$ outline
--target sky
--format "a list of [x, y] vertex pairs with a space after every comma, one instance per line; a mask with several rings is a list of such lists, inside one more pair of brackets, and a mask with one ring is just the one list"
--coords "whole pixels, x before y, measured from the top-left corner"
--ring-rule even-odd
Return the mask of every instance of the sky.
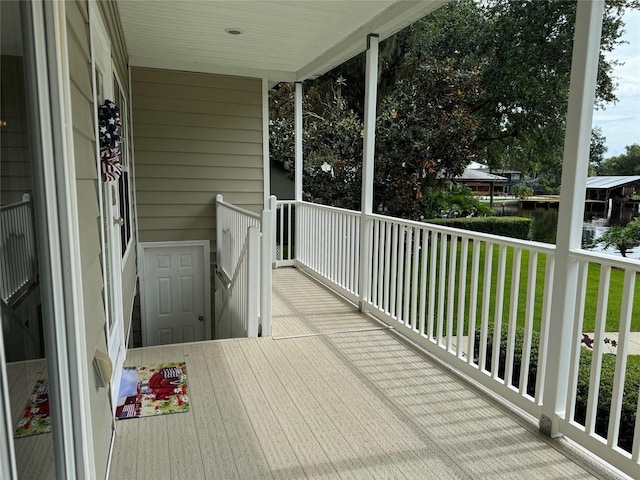
[[617, 79], [618, 87], [615, 93], [619, 101], [615, 104], [606, 105], [606, 109], [594, 111], [593, 125], [601, 127], [606, 141], [607, 150], [604, 155], [605, 158], [622, 154], [626, 152], [625, 147], [636, 143], [640, 144], [640, 10], [628, 10], [623, 17], [626, 32], [622, 38], [630, 43], [620, 46], [610, 54], [625, 64], [614, 69], [614, 75]]

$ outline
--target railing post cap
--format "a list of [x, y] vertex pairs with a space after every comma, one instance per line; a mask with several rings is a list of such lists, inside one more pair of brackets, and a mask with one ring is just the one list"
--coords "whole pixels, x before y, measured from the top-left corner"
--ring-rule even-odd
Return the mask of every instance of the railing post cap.
[[221, 194], [217, 194], [216, 197], [216, 201], [218, 202], [223, 201], [223, 195]]

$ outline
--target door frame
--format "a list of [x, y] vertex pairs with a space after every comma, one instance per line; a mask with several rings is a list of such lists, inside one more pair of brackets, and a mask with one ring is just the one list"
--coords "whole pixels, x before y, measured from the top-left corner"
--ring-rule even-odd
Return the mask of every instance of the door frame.
[[[103, 284], [105, 288], [104, 302], [105, 312], [105, 331], [108, 352], [113, 367], [110, 382], [110, 395], [112, 411], [116, 410], [121, 373], [126, 354], [122, 292], [122, 253], [120, 243], [120, 228], [116, 222], [120, 215], [119, 204], [114, 204], [110, 200], [113, 191], [119, 203], [117, 180], [104, 183], [101, 177], [100, 151], [98, 125], [95, 120], [95, 148], [100, 218], [100, 236], [102, 256]], [[96, 2], [89, 2], [90, 17], [91, 59], [93, 90], [94, 113], [97, 117], [97, 110], [104, 100], [98, 98], [97, 79], [95, 74], [97, 66], [102, 66], [104, 71], [103, 86], [105, 96], [113, 100], [114, 68], [111, 52], [111, 43], [106, 26]], [[110, 284], [110, 291], [105, 287]]]
[[[35, 216], [40, 274], [43, 316], [49, 319], [45, 324], [44, 332], [51, 410], [54, 426], [51, 433], [54, 453], [55, 478], [96, 478], [93, 444], [89, 375], [83, 306], [82, 272], [80, 266], [78, 218], [73, 132], [66, 126], [72, 117], [65, 2], [20, 2], [20, 8], [27, 84], [30, 94], [28, 108], [30, 113], [29, 128], [32, 135], [34, 189], [40, 193], [34, 197], [37, 207]], [[7, 451], [0, 455], [0, 472], [3, 478], [15, 478], [16, 471], [12, 424], [8, 409], [8, 393], [4, 352], [3, 346], [0, 350], [0, 393], [4, 406], [0, 410], [2, 437], [7, 440]]]
[[204, 263], [203, 267], [204, 282], [203, 286], [204, 290], [204, 294], [205, 340], [211, 340], [211, 291], [210, 256], [210, 240], [194, 240], [190, 241], [143, 242], [138, 243], [137, 257], [138, 265], [140, 304], [143, 347], [147, 342], [148, 327], [146, 315], [145, 284], [146, 281], [144, 272], [145, 258], [145, 251], [160, 248], [185, 247], [202, 247]]

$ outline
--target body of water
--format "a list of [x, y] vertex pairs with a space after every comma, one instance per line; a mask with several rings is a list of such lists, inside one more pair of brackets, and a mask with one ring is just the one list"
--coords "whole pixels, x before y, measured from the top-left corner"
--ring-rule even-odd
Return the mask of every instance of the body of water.
[[[629, 208], [615, 208], [607, 215], [603, 210], [595, 209], [585, 211], [582, 238], [582, 248], [618, 256], [619, 252], [612, 248], [605, 249], [601, 246], [591, 247], [594, 240], [606, 232], [612, 225], [626, 225], [638, 214]], [[522, 208], [516, 205], [497, 205], [493, 207], [498, 216], [518, 216], [527, 217], [533, 219], [532, 230], [532, 240], [555, 244], [557, 231], [558, 209], [538, 207], [531, 209]], [[640, 259], [640, 246], [627, 253], [628, 258]]]

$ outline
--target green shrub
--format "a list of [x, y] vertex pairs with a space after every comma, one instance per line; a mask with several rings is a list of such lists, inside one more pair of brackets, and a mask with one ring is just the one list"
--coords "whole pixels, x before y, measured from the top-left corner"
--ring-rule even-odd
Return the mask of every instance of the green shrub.
[[472, 217], [470, 218], [434, 219], [426, 220], [426, 222], [449, 227], [456, 228], [521, 239], [529, 239], [532, 222], [530, 218], [516, 217]]
[[[529, 361], [529, 369], [527, 385], [527, 394], [534, 397], [537, 374], [537, 366], [539, 345], [540, 341], [539, 332], [533, 330]], [[524, 337], [524, 332], [520, 329], [516, 329], [514, 347], [514, 358], [511, 384], [519, 389], [520, 383], [522, 352]], [[501, 330], [500, 357], [498, 367], [498, 376], [503, 379], [505, 375], [508, 332], [508, 330], [505, 324]], [[491, 371], [493, 352], [493, 325], [489, 325], [487, 335], [487, 349], [484, 370]], [[474, 351], [474, 360], [477, 365], [479, 360], [480, 336], [480, 331], [476, 330], [475, 334]]]
[[[636, 411], [640, 386], [640, 356], [628, 356], [620, 423], [618, 446], [628, 452], [632, 449], [636, 416]], [[595, 429], [595, 433], [607, 439], [612, 394], [616, 363], [616, 356], [611, 354], [603, 354]], [[592, 351], [586, 348], [581, 348], [574, 420], [584, 426], [585, 422], [589, 387], [592, 356]], [[539, 332], [533, 331], [527, 387], [527, 394], [535, 397], [539, 341]], [[513, 371], [511, 383], [514, 387], [519, 388], [523, 338], [523, 331], [517, 328], [515, 337]], [[500, 357], [498, 367], [498, 377], [504, 379], [505, 373], [508, 330], [505, 324], [501, 330]], [[491, 371], [493, 338], [493, 326], [489, 324], [487, 336], [487, 350], [484, 370]], [[474, 360], [477, 365], [479, 360], [480, 332], [476, 329], [474, 347]]]
[[[632, 356], [628, 358], [621, 413], [618, 446], [628, 452], [632, 449], [638, 397], [638, 393], [640, 386], [640, 362], [637, 361], [637, 357]], [[595, 428], [596, 433], [607, 439], [613, 386], [617, 356], [609, 354], [605, 354], [602, 359], [602, 363]], [[581, 351], [576, 404], [574, 420], [584, 426], [585, 422], [592, 356], [592, 351], [582, 347]]]

